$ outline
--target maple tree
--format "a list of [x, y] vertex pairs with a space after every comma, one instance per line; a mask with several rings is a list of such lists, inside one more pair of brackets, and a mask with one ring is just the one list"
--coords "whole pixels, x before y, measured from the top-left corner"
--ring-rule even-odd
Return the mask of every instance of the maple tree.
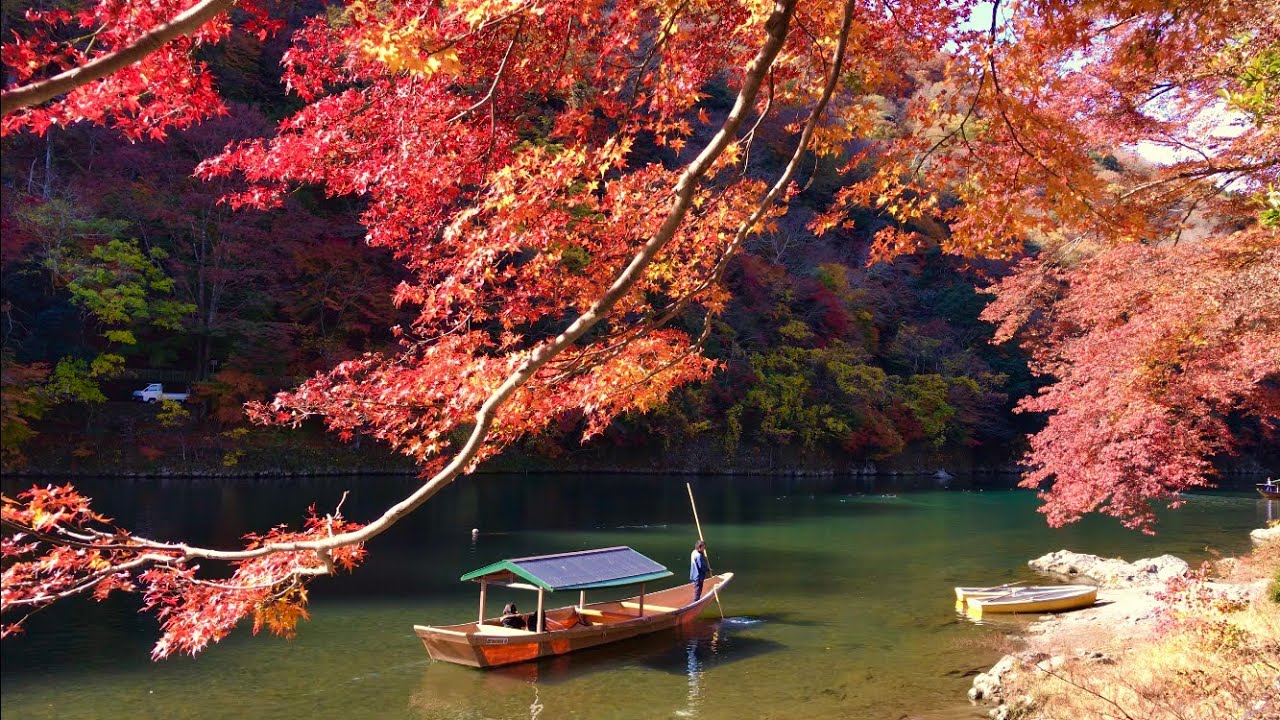
[[[662, 327], [664, 304], [717, 301], [721, 292], [704, 278], [752, 227], [786, 186], [786, 176], [757, 204], [761, 183], [738, 179], [714, 195], [699, 182], [733, 167], [723, 158], [787, 40], [794, 2], [753, 8], [685, 7], [690, 27], [661, 35], [635, 73], [636, 42], [661, 7], [540, 7], [482, 2], [447, 13], [430, 3], [375, 12], [355, 2], [338, 28], [321, 18], [300, 29], [285, 78], [311, 105], [285, 124], [273, 142], [243, 144], [207, 164], [206, 173], [241, 171], [255, 187], [235, 198], [236, 203], [270, 204], [274, 183], [305, 181], [324, 184], [331, 193], [366, 192], [372, 197], [365, 219], [372, 243], [392, 246], [422, 277], [422, 284], [402, 286], [400, 298], [424, 302], [412, 333], [420, 336], [447, 333], [430, 346], [407, 342], [404, 356], [345, 362], [326, 378], [309, 383], [262, 412], [324, 413], [330, 425], [344, 431], [377, 426], [375, 434], [421, 458], [436, 473], [419, 491], [359, 530], [339, 522], [311, 523], [302, 534], [268, 536], [243, 551], [175, 547], [106, 529], [74, 490], [34, 491], [6, 502], [5, 604], [8, 609], [38, 606], [70, 593], [142, 583], [149, 607], [159, 607], [166, 628], [155, 654], [197, 650], [222, 636], [239, 617], [279, 601], [298, 608], [305, 597], [285, 591], [317, 569], [332, 570], [337, 552], [349, 555], [471, 465], [551, 415], [536, 407], [585, 407], [597, 429], [624, 408], [653, 406], [665, 393], [649, 377], [662, 374], [672, 383], [706, 375], [708, 365], [691, 358], [687, 336]], [[618, 176], [638, 132], [678, 149], [691, 131], [683, 116], [696, 102], [696, 89], [720, 66], [670, 62], [665, 55], [713, 48], [730, 67], [743, 67], [737, 103], [711, 142], [679, 173], [658, 163]], [[588, 77], [603, 91], [557, 116], [558, 129], [542, 144], [514, 153], [517, 126], [528, 123], [529, 96], [561, 94]], [[569, 245], [587, 251], [594, 265], [620, 269], [612, 283], [603, 273], [551, 276]], [[797, 55], [791, 66], [828, 81], [803, 138], [807, 141], [839, 75], [810, 56]], [[247, 576], [214, 586], [194, 576], [193, 560], [237, 562]], [[437, 462], [445, 437], [473, 412], [471, 437], [448, 464]], [[531, 59], [546, 57], [548, 47], [565, 47], [565, 73], [550, 76]], [[394, 142], [367, 130], [406, 122], [416, 130]], [[606, 318], [618, 325], [577, 349], [573, 343]], [[10, 129], [41, 121], [37, 110], [8, 116]], [[496, 77], [477, 102], [457, 90]], [[666, 273], [641, 272], [665, 249]], [[556, 334], [553, 327], [566, 308], [581, 313]], [[67, 542], [105, 548], [66, 557]], [[742, 22], [740, 33], [722, 33], [723, 15]], [[325, 84], [351, 84], [351, 88], [321, 97]], [[580, 43], [564, 45], [563, 29], [578, 30]], [[447, 241], [428, 245], [413, 240], [439, 234]], [[380, 166], [387, 180], [372, 184], [371, 170]], [[627, 325], [624, 318], [649, 313], [647, 322]], [[702, 274], [674, 272], [676, 268], [702, 266]], [[375, 409], [376, 415], [360, 420], [355, 409]], [[465, 193], [475, 207], [456, 212]], [[440, 58], [419, 49], [441, 44]], [[626, 241], [649, 235], [637, 251]], [[836, 45], [836, 68], [843, 55], [844, 39]], [[518, 43], [523, 60], [508, 63]], [[697, 242], [719, 235], [720, 245]], [[525, 412], [500, 412], [505, 403]]]
[[[1275, 418], [1275, 319], [1241, 292], [1276, 269], [1274, 229], [1259, 226], [1246, 200], [1277, 180], [1275, 11], [1267, 6], [1202, 0], [1033, 0], [993, 4], [990, 28], [969, 27], [970, 0], [847, 0], [843, 4], [714, 0], [353, 2], [304, 21], [284, 58], [284, 81], [305, 105], [280, 123], [273, 136], [234, 143], [199, 167], [200, 176], [244, 183], [226, 197], [231, 206], [271, 209], [300, 184], [363, 198], [368, 242], [391, 250], [413, 275], [396, 289], [396, 302], [415, 308], [412, 321], [397, 329], [400, 351], [351, 359], [250, 411], [263, 422], [296, 423], [317, 415], [342, 436], [370, 435], [419, 461], [425, 480], [416, 491], [364, 526], [314, 512], [301, 531], [273, 530], [235, 551], [193, 547], [134, 536], [100, 518], [72, 488], [38, 488], [4, 502], [4, 608], [21, 614], [76, 593], [139, 589], [165, 626], [154, 655], [203, 649], [248, 614], [286, 634], [304, 611], [306, 579], [358, 563], [366, 543], [482, 460], [567, 413], [581, 414], [589, 438], [623, 412], [655, 408], [678, 385], [707, 377], [714, 368], [697, 347], [728, 300], [721, 279], [742, 242], [782, 217], [800, 188], [791, 183], [805, 154], [841, 160], [847, 183], [809, 225], [818, 232], [841, 228], [863, 206], [877, 209], [876, 258], [887, 258], [933, 242], [952, 253], [1009, 257], [1031, 239], [1043, 250], [1001, 293], [989, 316], [1023, 332], [1042, 369], [1059, 379], [1027, 408], [1053, 411], [1058, 422], [1033, 441], [1031, 484], [1052, 477], [1051, 520], [1065, 520], [1101, 505], [1141, 522], [1148, 500], [1197, 482], [1205, 454], [1227, 445], [1218, 417], [1186, 422], [1186, 414], [1244, 412]], [[223, 110], [193, 49], [240, 29], [262, 34], [277, 28], [261, 5], [212, 1], [102, 2], [81, 12], [35, 11], [2, 49], [19, 85], [3, 90], [5, 134], [84, 120], [113, 125], [130, 137], [155, 136]], [[766, 181], [744, 171], [761, 118], [785, 115], [795, 145], [779, 176]], [[1145, 141], [1189, 151], [1175, 163], [1108, 173], [1106, 156]], [[941, 47], [949, 51], [939, 82], [916, 92], [887, 129], [883, 107]], [[1150, 302], [1153, 331], [1136, 333], [1135, 309], [1107, 303], [1094, 271], [1135, 280], [1126, 297]], [[910, 400], [931, 434], [948, 421], [938, 381], [920, 381]], [[1206, 148], [1197, 125], [1225, 106], [1251, 118], [1239, 134]], [[712, 80], [737, 89], [731, 110], [713, 117], [699, 102]], [[1125, 272], [1141, 264], [1187, 272], [1185, 282], [1163, 289], [1164, 275]], [[1138, 375], [1125, 402], [1110, 389], [1118, 365]], [[1108, 396], [1093, 415], [1081, 414], [1073, 387]], [[1091, 421], [1112, 429], [1065, 447], [1067, 436]], [[208, 580], [197, 563], [232, 563], [231, 579]], [[1211, 239], [1177, 241], [1194, 220], [1210, 228]], [[671, 324], [690, 315], [702, 321], [701, 334]], [[1156, 463], [1171, 447], [1182, 453], [1170, 469]], [[1132, 423], [1120, 422], [1106, 407], [1132, 409]], [[1173, 314], [1191, 312], [1196, 322], [1174, 324]]]
[[1121, 518], [1130, 526], [1149, 528], [1153, 520], [1151, 499], [1177, 500], [1177, 491], [1209, 484], [1212, 458], [1234, 449], [1232, 415], [1241, 414], [1272, 421], [1280, 415], [1280, 313], [1280, 240], [1275, 232], [1257, 228], [1222, 237], [1170, 246], [1130, 245], [1107, 251], [1069, 268], [1028, 260], [1018, 274], [1004, 281], [987, 314], [1002, 321], [997, 338], [1006, 340], [1018, 331], [1035, 334], [1033, 358], [1037, 369], [1056, 378], [1042, 393], [1022, 400], [1023, 410], [1048, 413], [1046, 428], [1031, 438], [1031, 468], [1023, 483], [1033, 487], [1053, 478], [1044, 510], [1055, 526], [1097, 509]]

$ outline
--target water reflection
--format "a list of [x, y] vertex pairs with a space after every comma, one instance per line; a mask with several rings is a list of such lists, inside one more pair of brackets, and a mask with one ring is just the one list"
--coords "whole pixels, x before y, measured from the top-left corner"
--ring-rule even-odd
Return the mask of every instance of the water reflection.
[[[601, 683], [610, 687], [609, 696], [620, 702], [635, 702], [630, 696], [643, 693], [649, 703], [670, 708], [659, 713], [681, 718], [707, 718], [709, 690], [731, 684], [733, 678], [718, 671], [727, 665], [786, 648], [784, 644], [752, 635], [767, 624], [755, 617], [731, 617], [724, 620], [700, 620], [680, 629], [532, 662], [481, 671], [440, 662], [431, 662], [409, 704], [418, 718], [461, 718], [479, 712], [481, 717], [536, 718], [558, 715], [565, 707], [581, 707], [599, 701], [596, 693]], [[683, 681], [680, 690], [671, 682], [677, 678]], [[527, 700], [532, 689], [533, 701]]]
[[697, 717], [697, 711], [700, 704], [702, 679], [702, 664], [698, 657], [696, 640], [691, 640], [687, 643], [686, 662], [686, 671], [688, 678], [688, 687], [686, 706], [674, 713], [678, 716], [683, 717]]
[[538, 720], [544, 708], [544, 707], [540, 700], [539, 688], [535, 682], [533, 685], [534, 698], [530, 706], [530, 720]]
[[[485, 720], [570, 717], [610, 720], [696, 716], [697, 720], [913, 717], [963, 698], [969, 672], [997, 659], [981, 640], [999, 627], [975, 628], [950, 613], [953, 585], [1036, 580], [1024, 563], [1030, 557], [1061, 548], [1135, 558], [1173, 552], [1196, 564], [1212, 546], [1228, 555], [1242, 548], [1261, 519], [1280, 519], [1280, 503], [1257, 504], [1256, 492], [1194, 496], [1178, 513], [1165, 513], [1156, 538], [1132, 534], [1110, 519], [1090, 519], [1060, 531], [1046, 528], [1032, 493], [908, 493], [899, 485], [867, 480], [767, 478], [702, 479], [697, 490], [702, 521], [721, 564], [739, 575], [724, 601], [729, 617], [527, 665], [486, 672], [429, 661], [410, 628], [415, 623], [458, 622], [475, 617], [475, 586], [458, 582], [459, 575], [498, 558], [628, 544], [672, 567], [683, 567], [694, 532], [683, 478], [633, 477], [476, 478], [449, 487], [417, 513], [379, 537], [360, 572], [317, 581], [314, 615], [289, 644], [239, 633], [195, 659], [179, 658], [156, 665], [146, 659], [157, 632], [154, 617], [139, 614], [136, 596], [54, 607], [33, 617], [28, 634], [3, 643], [3, 715], [31, 720], [109, 720], [131, 716], [219, 720], [228, 717], [342, 717], [351, 720]], [[400, 498], [415, 480], [338, 478], [284, 485], [257, 482], [101, 483], [88, 489], [108, 515], [157, 537], [233, 543], [243, 532], [264, 530], [284, 518], [300, 516], [312, 501], [331, 509], [351, 489], [344, 513], [365, 520]]]

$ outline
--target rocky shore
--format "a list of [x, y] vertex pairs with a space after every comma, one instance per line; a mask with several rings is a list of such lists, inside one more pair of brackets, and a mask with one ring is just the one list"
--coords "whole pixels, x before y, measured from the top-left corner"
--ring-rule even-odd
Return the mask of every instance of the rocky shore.
[[[971, 703], [990, 705], [988, 715], [995, 720], [1049, 718], [1038, 712], [1037, 701], [1027, 690], [1047, 678], [1064, 678], [1077, 687], [1083, 685], [1078, 678], [1099, 674], [1100, 666], [1115, 666], [1132, 648], [1154, 641], [1164, 615], [1162, 595], [1171, 580], [1190, 577], [1193, 569], [1184, 561], [1171, 555], [1128, 561], [1060, 550], [1029, 561], [1030, 568], [1055, 579], [1099, 586], [1098, 601], [1093, 607], [1073, 612], [1042, 616], [1017, 639], [1025, 649], [1004, 656], [989, 670], [976, 676], [968, 693]], [[1248, 581], [1238, 579], [1205, 581], [1202, 586], [1219, 598], [1246, 606], [1253, 602], [1273, 604], [1265, 598], [1270, 580], [1265, 577]], [[1243, 717], [1255, 720], [1280, 717], [1280, 677], [1271, 692], [1266, 692]], [[1277, 543], [1270, 549], [1280, 549], [1280, 527], [1256, 531], [1252, 536], [1255, 546]], [[1219, 575], [1230, 574], [1232, 559], [1220, 562]]]

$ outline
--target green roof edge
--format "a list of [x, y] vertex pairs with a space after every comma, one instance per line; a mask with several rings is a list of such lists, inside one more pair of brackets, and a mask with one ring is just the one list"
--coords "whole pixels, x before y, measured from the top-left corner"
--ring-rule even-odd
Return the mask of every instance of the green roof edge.
[[465, 574], [459, 579], [462, 581], [475, 580], [500, 571], [506, 571], [523, 578], [538, 587], [553, 592], [557, 590], [583, 590], [630, 585], [665, 578], [674, 575], [673, 571], [665, 570], [619, 579], [555, 588], [536, 577], [524, 571], [509, 560], [503, 560]]
[[466, 574], [459, 579], [465, 581], [479, 578], [486, 575], [505, 570], [525, 579], [537, 586], [553, 592], [554, 588], [538, 578], [527, 573], [509, 560], [502, 560]]

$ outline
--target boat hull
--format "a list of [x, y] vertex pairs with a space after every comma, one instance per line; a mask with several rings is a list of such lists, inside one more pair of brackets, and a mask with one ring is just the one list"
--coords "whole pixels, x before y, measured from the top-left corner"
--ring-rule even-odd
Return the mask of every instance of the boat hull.
[[1039, 613], [1065, 611], [1087, 607], [1095, 604], [1097, 597], [1097, 588], [1089, 586], [1082, 586], [1077, 589], [1023, 594], [1024, 595], [1010, 594], [992, 598], [973, 599], [968, 602], [969, 611], [979, 614], [1004, 613]]
[[1268, 488], [1264, 485], [1257, 485], [1256, 488], [1259, 494], [1264, 498], [1271, 500], [1280, 500], [1280, 485], [1274, 485], [1270, 488]]
[[1072, 589], [1086, 589], [1092, 586], [1080, 585], [1051, 585], [1049, 586], [1015, 586], [993, 587], [973, 587], [959, 586], [955, 587], [956, 601], [961, 604], [974, 600], [987, 599], [1008, 595], [1022, 595]]
[[581, 608], [571, 606], [547, 611], [548, 625], [583, 617], [590, 625], [577, 624], [561, 629], [553, 629], [540, 633], [501, 627], [496, 619], [489, 619], [482, 624], [472, 623], [450, 626], [415, 626], [415, 630], [432, 659], [480, 668], [498, 667], [560, 655], [670, 629], [692, 621], [733, 577], [733, 572], [707, 578], [702, 597], [696, 602], [692, 602], [692, 583], [644, 595], [642, 611], [639, 596], [618, 601], [589, 604]]

